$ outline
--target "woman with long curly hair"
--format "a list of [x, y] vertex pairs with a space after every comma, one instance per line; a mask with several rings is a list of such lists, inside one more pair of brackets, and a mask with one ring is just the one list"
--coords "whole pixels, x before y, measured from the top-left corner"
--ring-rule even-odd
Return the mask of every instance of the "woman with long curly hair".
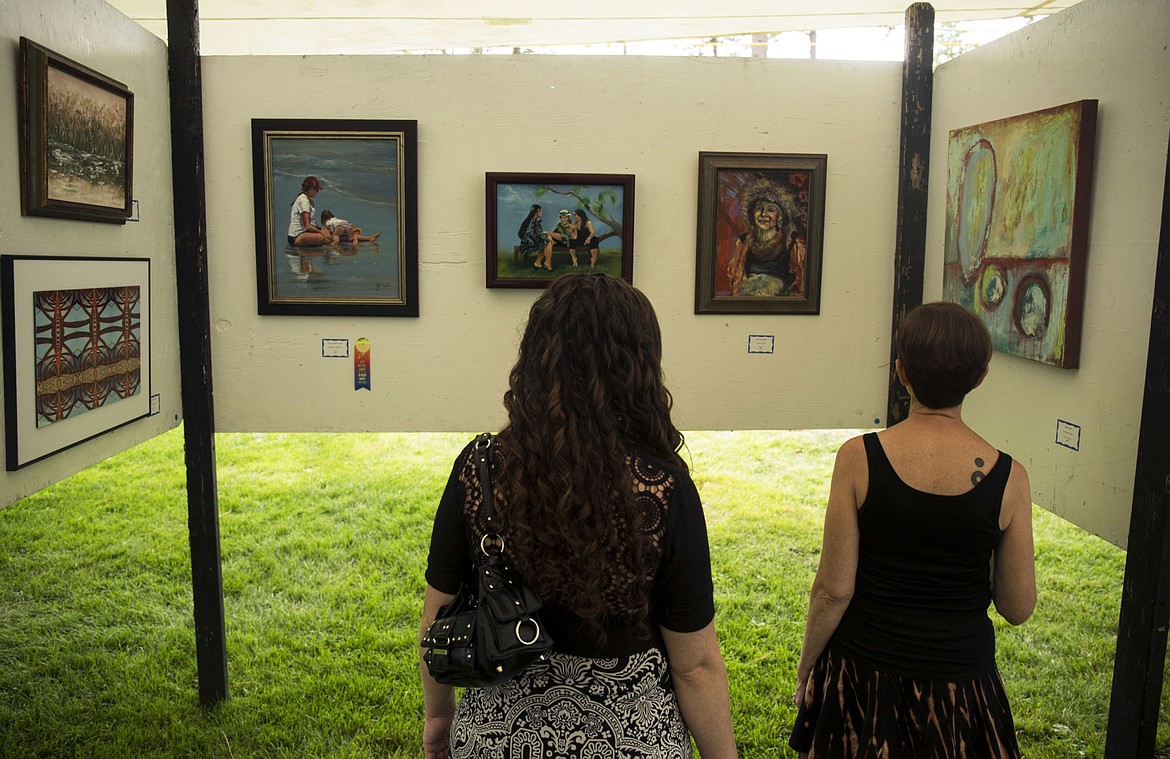
[[[531, 253], [537, 253], [533, 268], [542, 268], [541, 263], [546, 242], [546, 234], [543, 229], [542, 221], [543, 207], [539, 204], [532, 204], [528, 213], [518, 229], [517, 234], [520, 241], [520, 254], [526, 256]], [[552, 270], [551, 255], [547, 268]]]
[[[477, 757], [486, 755], [691, 757], [691, 735], [703, 757], [734, 757], [727, 678], [715, 631], [709, 551], [701, 502], [679, 452], [684, 439], [671, 420], [672, 397], [662, 382], [660, 330], [649, 299], [624, 281], [604, 275], [571, 273], [555, 279], [532, 307], [504, 400], [509, 422], [499, 434], [494, 472], [495, 520], [517, 573], [544, 601], [541, 618], [556, 644], [551, 655], [502, 685], [467, 689], [456, 707], [453, 688], [436, 683], [420, 663], [425, 705], [424, 746], [427, 757]], [[481, 492], [470, 444], [457, 458], [437, 511], [430, 548], [421, 632], [427, 631], [439, 608], [472, 579], [474, 551], [488, 530], [481, 515]]]

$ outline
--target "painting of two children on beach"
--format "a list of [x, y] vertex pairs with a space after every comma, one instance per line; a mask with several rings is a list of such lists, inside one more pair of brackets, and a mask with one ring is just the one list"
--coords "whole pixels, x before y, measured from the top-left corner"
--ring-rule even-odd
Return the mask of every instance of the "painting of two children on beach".
[[273, 301], [293, 302], [301, 300], [359, 303], [395, 301], [403, 298], [402, 217], [400, 139], [377, 136], [347, 137], [286, 136], [269, 140], [268, 183], [268, 242], [270, 295]]

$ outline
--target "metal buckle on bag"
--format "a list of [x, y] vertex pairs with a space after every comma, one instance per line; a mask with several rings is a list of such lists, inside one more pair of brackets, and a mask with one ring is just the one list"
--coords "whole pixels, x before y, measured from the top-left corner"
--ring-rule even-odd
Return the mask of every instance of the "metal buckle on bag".
[[480, 547], [485, 556], [497, 556], [503, 553], [505, 545], [504, 539], [499, 535], [495, 533], [488, 533], [481, 538]]
[[[526, 618], [517, 621], [516, 628], [516, 636], [518, 641], [523, 645], [527, 646], [535, 644], [540, 637], [540, 627], [537, 621], [531, 618]], [[531, 624], [535, 629], [532, 639], [526, 641], [521, 635], [521, 628], [526, 622]]]
[[491, 441], [490, 437], [477, 437], [473, 444], [474, 449], [478, 455], [478, 461], [481, 462], [487, 461], [485, 455], [490, 449], [491, 445]]

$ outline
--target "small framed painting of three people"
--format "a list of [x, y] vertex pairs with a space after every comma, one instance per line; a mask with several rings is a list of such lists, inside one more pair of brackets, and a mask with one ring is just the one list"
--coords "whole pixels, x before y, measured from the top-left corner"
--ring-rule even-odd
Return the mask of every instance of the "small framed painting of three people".
[[703, 152], [699, 153], [699, 197], [695, 313], [819, 314], [819, 303], [825, 205], [826, 154], [774, 154]]
[[568, 272], [585, 271], [602, 272], [632, 282], [632, 250], [634, 215], [634, 175], [618, 174], [486, 173], [486, 286], [490, 288], [544, 288], [555, 278]]

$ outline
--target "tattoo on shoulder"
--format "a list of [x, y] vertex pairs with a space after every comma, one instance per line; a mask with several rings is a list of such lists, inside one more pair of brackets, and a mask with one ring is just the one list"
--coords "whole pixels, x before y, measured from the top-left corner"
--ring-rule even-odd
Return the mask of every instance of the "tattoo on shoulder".
[[[985, 474], [977, 469], [977, 470], [972, 473], [971, 478], [972, 485], [976, 485], [985, 478]], [[981, 457], [976, 457], [974, 462], [976, 467], [981, 468], [986, 464]]]

